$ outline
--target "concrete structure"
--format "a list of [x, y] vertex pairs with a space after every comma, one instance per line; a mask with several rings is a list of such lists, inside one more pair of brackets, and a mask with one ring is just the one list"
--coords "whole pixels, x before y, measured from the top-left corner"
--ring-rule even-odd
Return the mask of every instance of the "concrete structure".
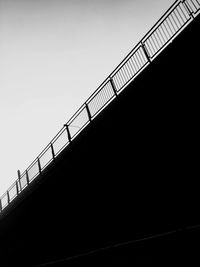
[[[104, 247], [136, 240], [166, 232], [175, 231], [167, 237], [136, 243], [121, 247], [115, 247], [109, 250], [84, 257], [74, 258], [59, 264], [95, 262], [109, 263], [144, 263], [174, 261], [198, 260], [198, 254], [194, 242], [195, 238], [199, 237], [199, 229], [191, 234], [187, 228], [200, 223], [199, 213], [198, 162], [199, 141], [198, 112], [199, 100], [198, 96], [199, 82], [199, 52], [200, 42], [199, 37], [200, 17], [197, 17], [119, 96], [118, 96], [118, 97], [95, 118], [41, 175], [32, 185], [22, 192], [3, 213], [0, 219], [0, 246], [2, 266], [37, 266], [41, 264], [71, 257]], [[190, 238], [190, 244], [186, 241]]]

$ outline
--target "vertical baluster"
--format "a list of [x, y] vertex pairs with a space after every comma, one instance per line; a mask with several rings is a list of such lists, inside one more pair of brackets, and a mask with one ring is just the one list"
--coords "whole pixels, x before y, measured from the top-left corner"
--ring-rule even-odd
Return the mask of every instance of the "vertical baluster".
[[10, 200], [9, 191], [7, 191], [7, 199], [8, 205], [10, 202]]
[[37, 159], [39, 171], [39, 174], [41, 174], [42, 170], [40, 161], [39, 156]]
[[53, 160], [55, 160], [55, 154], [52, 142], [51, 144], [51, 148], [52, 156]]
[[112, 77], [110, 77], [110, 80], [111, 86], [114, 92], [115, 96], [119, 96], [117, 94], [117, 90], [116, 86]]
[[0, 213], [2, 210], [2, 202], [0, 198]]
[[71, 143], [71, 134], [69, 129], [69, 125], [68, 124], [64, 124], [64, 126], [66, 129], [68, 137], [69, 143]]
[[22, 191], [21, 178], [21, 174], [19, 169], [17, 172], [18, 176], [19, 186], [20, 187], [19, 190]]
[[87, 103], [85, 103], [85, 105], [88, 116], [90, 123], [92, 121], [92, 117]]
[[145, 45], [145, 44], [141, 42], [141, 46], [146, 57], [149, 63], [151, 63], [151, 58], [146, 46]]
[[17, 195], [18, 197], [19, 193], [18, 181], [16, 181], [16, 190]]
[[27, 169], [26, 171], [26, 175], [27, 185], [29, 185], [29, 177]]

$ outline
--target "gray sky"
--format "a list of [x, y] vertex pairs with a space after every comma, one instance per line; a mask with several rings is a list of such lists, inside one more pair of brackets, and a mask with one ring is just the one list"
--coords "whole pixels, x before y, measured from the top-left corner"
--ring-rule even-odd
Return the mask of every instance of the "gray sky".
[[0, 139], [0, 195], [4, 193], [17, 177], [16, 173], [19, 168], [23, 172], [78, 108], [101, 83], [106, 77], [162, 15], [174, 1], [170, 0], [0, 0], [0, 120], [1, 124]]

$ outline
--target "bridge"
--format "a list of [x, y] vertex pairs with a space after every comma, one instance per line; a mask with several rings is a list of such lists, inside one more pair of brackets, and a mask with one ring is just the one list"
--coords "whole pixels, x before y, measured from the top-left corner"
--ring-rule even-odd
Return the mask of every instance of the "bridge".
[[199, 207], [198, 172], [198, 122], [199, 46], [200, 2], [196, 0], [177, 0], [167, 11], [86, 101], [23, 173], [19, 173], [19, 177], [0, 199], [0, 239], [1, 261], [4, 266], [18, 265], [23, 266], [64, 266], [69, 263], [80, 263], [99, 262], [110, 264], [173, 262], [198, 260], [198, 253], [195, 240], [199, 240], [200, 220], [198, 212]]

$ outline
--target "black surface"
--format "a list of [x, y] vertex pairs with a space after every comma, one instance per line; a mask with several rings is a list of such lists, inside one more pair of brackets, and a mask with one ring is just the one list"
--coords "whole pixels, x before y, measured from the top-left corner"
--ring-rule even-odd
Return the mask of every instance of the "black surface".
[[[72, 143], [37, 181], [6, 211], [0, 222], [0, 236], [1, 266], [33, 266], [43, 263], [73, 256], [104, 247], [169, 231], [200, 223], [199, 218], [198, 158], [199, 146], [199, 134], [198, 119], [199, 101], [198, 95], [199, 87], [199, 17], [154, 61], [117, 97], [115, 101], [100, 114]], [[114, 250], [113, 258], [119, 257], [123, 263], [127, 263], [126, 252], [130, 262], [134, 260], [135, 255], [141, 255], [137, 263], [145, 261], [156, 261], [156, 253], [152, 243], [145, 242], [145, 249], [141, 249], [135, 245], [128, 250]], [[186, 235], [175, 235], [170, 242], [159, 241], [155, 243], [156, 249], [163, 246], [164, 256], [163, 261], [171, 261], [174, 255], [179, 259], [185, 260], [186, 253], [180, 253], [180, 246]], [[104, 263], [104, 255], [93, 259]], [[188, 250], [187, 260], [192, 259], [192, 252]], [[190, 247], [185, 240], [186, 245], [185, 250]], [[195, 240], [191, 235], [191, 244]], [[92, 259], [87, 257], [88, 262]]]

